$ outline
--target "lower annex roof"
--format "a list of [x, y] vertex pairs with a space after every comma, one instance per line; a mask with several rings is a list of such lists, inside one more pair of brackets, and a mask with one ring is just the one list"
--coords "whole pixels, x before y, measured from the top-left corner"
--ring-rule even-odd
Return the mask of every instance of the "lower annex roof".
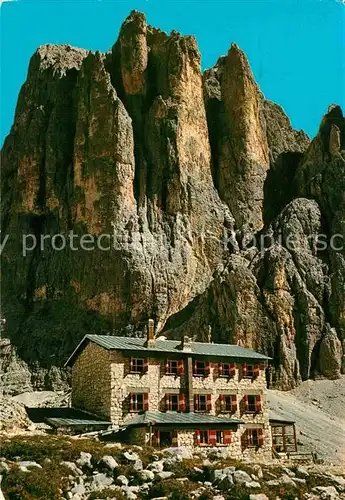
[[154, 411], [146, 411], [145, 413], [139, 414], [124, 424], [125, 427], [134, 426], [156, 425], [163, 424], [186, 425], [237, 425], [245, 423], [240, 420], [226, 418], [203, 414], [193, 413], [195, 412], [185, 413], [181, 413], [170, 411], [166, 412]]

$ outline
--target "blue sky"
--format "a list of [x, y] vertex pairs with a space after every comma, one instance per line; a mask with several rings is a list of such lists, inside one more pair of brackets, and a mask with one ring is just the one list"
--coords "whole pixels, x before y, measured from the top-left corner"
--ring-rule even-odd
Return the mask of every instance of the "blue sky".
[[311, 136], [315, 135], [320, 121], [329, 104], [336, 102], [345, 108], [345, 4], [340, 0], [136, 0], [74, 0], [19, 0], [2, 2], [1, 10], [1, 145], [10, 128], [19, 90], [26, 77], [29, 59], [39, 45], [46, 43], [66, 43], [93, 50], [107, 51], [116, 39], [121, 24], [133, 8], [145, 12], [149, 23], [167, 31], [175, 29], [184, 34], [194, 34], [197, 38], [202, 56], [203, 69], [212, 66], [220, 56], [226, 53], [233, 40], [247, 53], [255, 76], [266, 97], [282, 105], [289, 116], [295, 128], [302, 128]]

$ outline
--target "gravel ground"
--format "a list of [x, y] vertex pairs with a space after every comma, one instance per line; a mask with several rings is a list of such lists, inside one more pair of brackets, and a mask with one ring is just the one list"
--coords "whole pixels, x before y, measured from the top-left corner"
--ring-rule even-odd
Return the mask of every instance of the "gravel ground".
[[300, 452], [314, 452], [327, 463], [345, 463], [345, 376], [338, 380], [307, 380], [294, 390], [285, 392], [273, 390], [268, 391], [269, 406], [279, 416], [295, 421]]

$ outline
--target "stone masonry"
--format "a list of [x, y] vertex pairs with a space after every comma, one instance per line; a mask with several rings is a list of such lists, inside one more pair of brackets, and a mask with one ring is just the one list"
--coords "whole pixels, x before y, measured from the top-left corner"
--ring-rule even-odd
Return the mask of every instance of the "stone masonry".
[[79, 355], [72, 367], [72, 406], [107, 419], [111, 419], [111, 357], [112, 353], [93, 343], [89, 343]]

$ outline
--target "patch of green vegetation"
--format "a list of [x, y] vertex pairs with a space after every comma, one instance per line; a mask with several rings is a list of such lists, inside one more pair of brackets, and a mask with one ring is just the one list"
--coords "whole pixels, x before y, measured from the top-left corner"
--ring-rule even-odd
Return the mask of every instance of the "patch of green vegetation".
[[242, 485], [235, 485], [230, 491], [228, 495], [225, 496], [226, 500], [248, 500], [249, 496], [249, 493], [247, 488], [246, 488]]
[[206, 480], [204, 474], [194, 470], [194, 467], [203, 468], [200, 459], [186, 459], [181, 462], [179, 462], [169, 465], [165, 465], [165, 470], [168, 470], [174, 473], [175, 477], [179, 477], [181, 478], [186, 477], [192, 481], [197, 481], [201, 480], [202, 481]]
[[31, 467], [30, 472], [21, 472], [17, 466], [11, 467], [10, 471], [4, 473], [2, 483], [2, 488], [5, 495], [8, 500], [30, 500], [34, 499], [41, 500], [58, 500], [61, 496], [61, 492], [67, 489], [68, 485], [68, 481], [65, 468], [54, 464], [50, 464], [41, 469]]
[[72, 439], [67, 437], [49, 436], [44, 435], [24, 436], [20, 435], [7, 439], [3, 439], [1, 443], [1, 452], [2, 456], [9, 460], [14, 460], [17, 456], [22, 460], [34, 460], [40, 463], [46, 458], [50, 459], [54, 462], [59, 463], [62, 461], [73, 461], [79, 458], [81, 451], [92, 453], [94, 460], [99, 460], [105, 453], [104, 445], [95, 440], [87, 439]]
[[152, 499], [152, 498], [168, 496], [172, 500], [190, 500], [190, 493], [195, 490], [199, 487], [199, 485], [190, 481], [181, 482], [175, 479], [168, 479], [155, 484], [150, 490], [148, 498]]

